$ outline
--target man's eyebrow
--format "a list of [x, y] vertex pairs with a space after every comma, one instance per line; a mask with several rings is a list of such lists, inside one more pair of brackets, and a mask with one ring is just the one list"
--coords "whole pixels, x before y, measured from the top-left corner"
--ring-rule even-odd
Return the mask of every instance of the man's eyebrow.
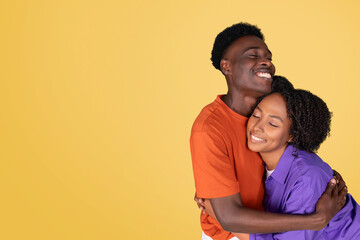
[[[260, 47], [253, 46], [255, 47], [250, 47], [244, 50], [244, 52], [245, 52], [252, 49], [260, 49]], [[266, 49], [272, 56], [272, 52], [267, 48]]]

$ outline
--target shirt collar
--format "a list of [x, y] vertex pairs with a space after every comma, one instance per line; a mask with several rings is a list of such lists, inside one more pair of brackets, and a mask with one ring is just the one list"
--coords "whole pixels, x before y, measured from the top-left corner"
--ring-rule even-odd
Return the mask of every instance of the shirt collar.
[[292, 145], [288, 145], [282, 156], [279, 161], [279, 162], [276, 167], [274, 172], [271, 175], [272, 179], [273, 178], [280, 183], [284, 184], [286, 180], [290, 170], [293, 160], [295, 159], [294, 152], [296, 152], [296, 148]]
[[246, 124], [248, 119], [247, 117], [243, 116], [238, 113], [234, 111], [229, 107], [228, 107], [222, 99], [223, 96], [226, 96], [224, 95], [218, 95], [216, 99], [216, 102], [218, 102], [226, 112], [227, 112], [232, 116], [240, 120], [244, 123]]

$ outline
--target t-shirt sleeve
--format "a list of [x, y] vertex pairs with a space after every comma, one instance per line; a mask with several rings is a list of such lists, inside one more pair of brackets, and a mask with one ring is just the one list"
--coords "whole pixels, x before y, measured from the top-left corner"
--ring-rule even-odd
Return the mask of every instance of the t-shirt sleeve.
[[239, 184], [235, 172], [235, 168], [234, 164], [229, 157], [227, 147], [225, 141], [219, 133], [200, 132], [196, 132], [191, 135], [190, 142], [191, 152], [197, 196], [203, 198], [215, 198], [233, 195], [239, 192]]

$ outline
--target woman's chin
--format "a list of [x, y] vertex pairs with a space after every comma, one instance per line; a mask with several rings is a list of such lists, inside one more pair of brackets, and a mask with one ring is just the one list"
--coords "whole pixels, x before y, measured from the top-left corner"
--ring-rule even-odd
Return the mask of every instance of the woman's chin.
[[261, 147], [256, 144], [252, 143], [253, 142], [248, 142], [248, 144], [247, 145], [250, 150], [254, 152], [260, 152], [261, 151]]

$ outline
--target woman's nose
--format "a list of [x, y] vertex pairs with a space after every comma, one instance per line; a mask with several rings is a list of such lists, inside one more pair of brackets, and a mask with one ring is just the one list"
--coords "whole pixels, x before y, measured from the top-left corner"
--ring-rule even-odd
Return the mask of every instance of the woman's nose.
[[258, 121], [254, 126], [255, 133], [256, 132], [263, 132], [263, 125], [262, 121]]

